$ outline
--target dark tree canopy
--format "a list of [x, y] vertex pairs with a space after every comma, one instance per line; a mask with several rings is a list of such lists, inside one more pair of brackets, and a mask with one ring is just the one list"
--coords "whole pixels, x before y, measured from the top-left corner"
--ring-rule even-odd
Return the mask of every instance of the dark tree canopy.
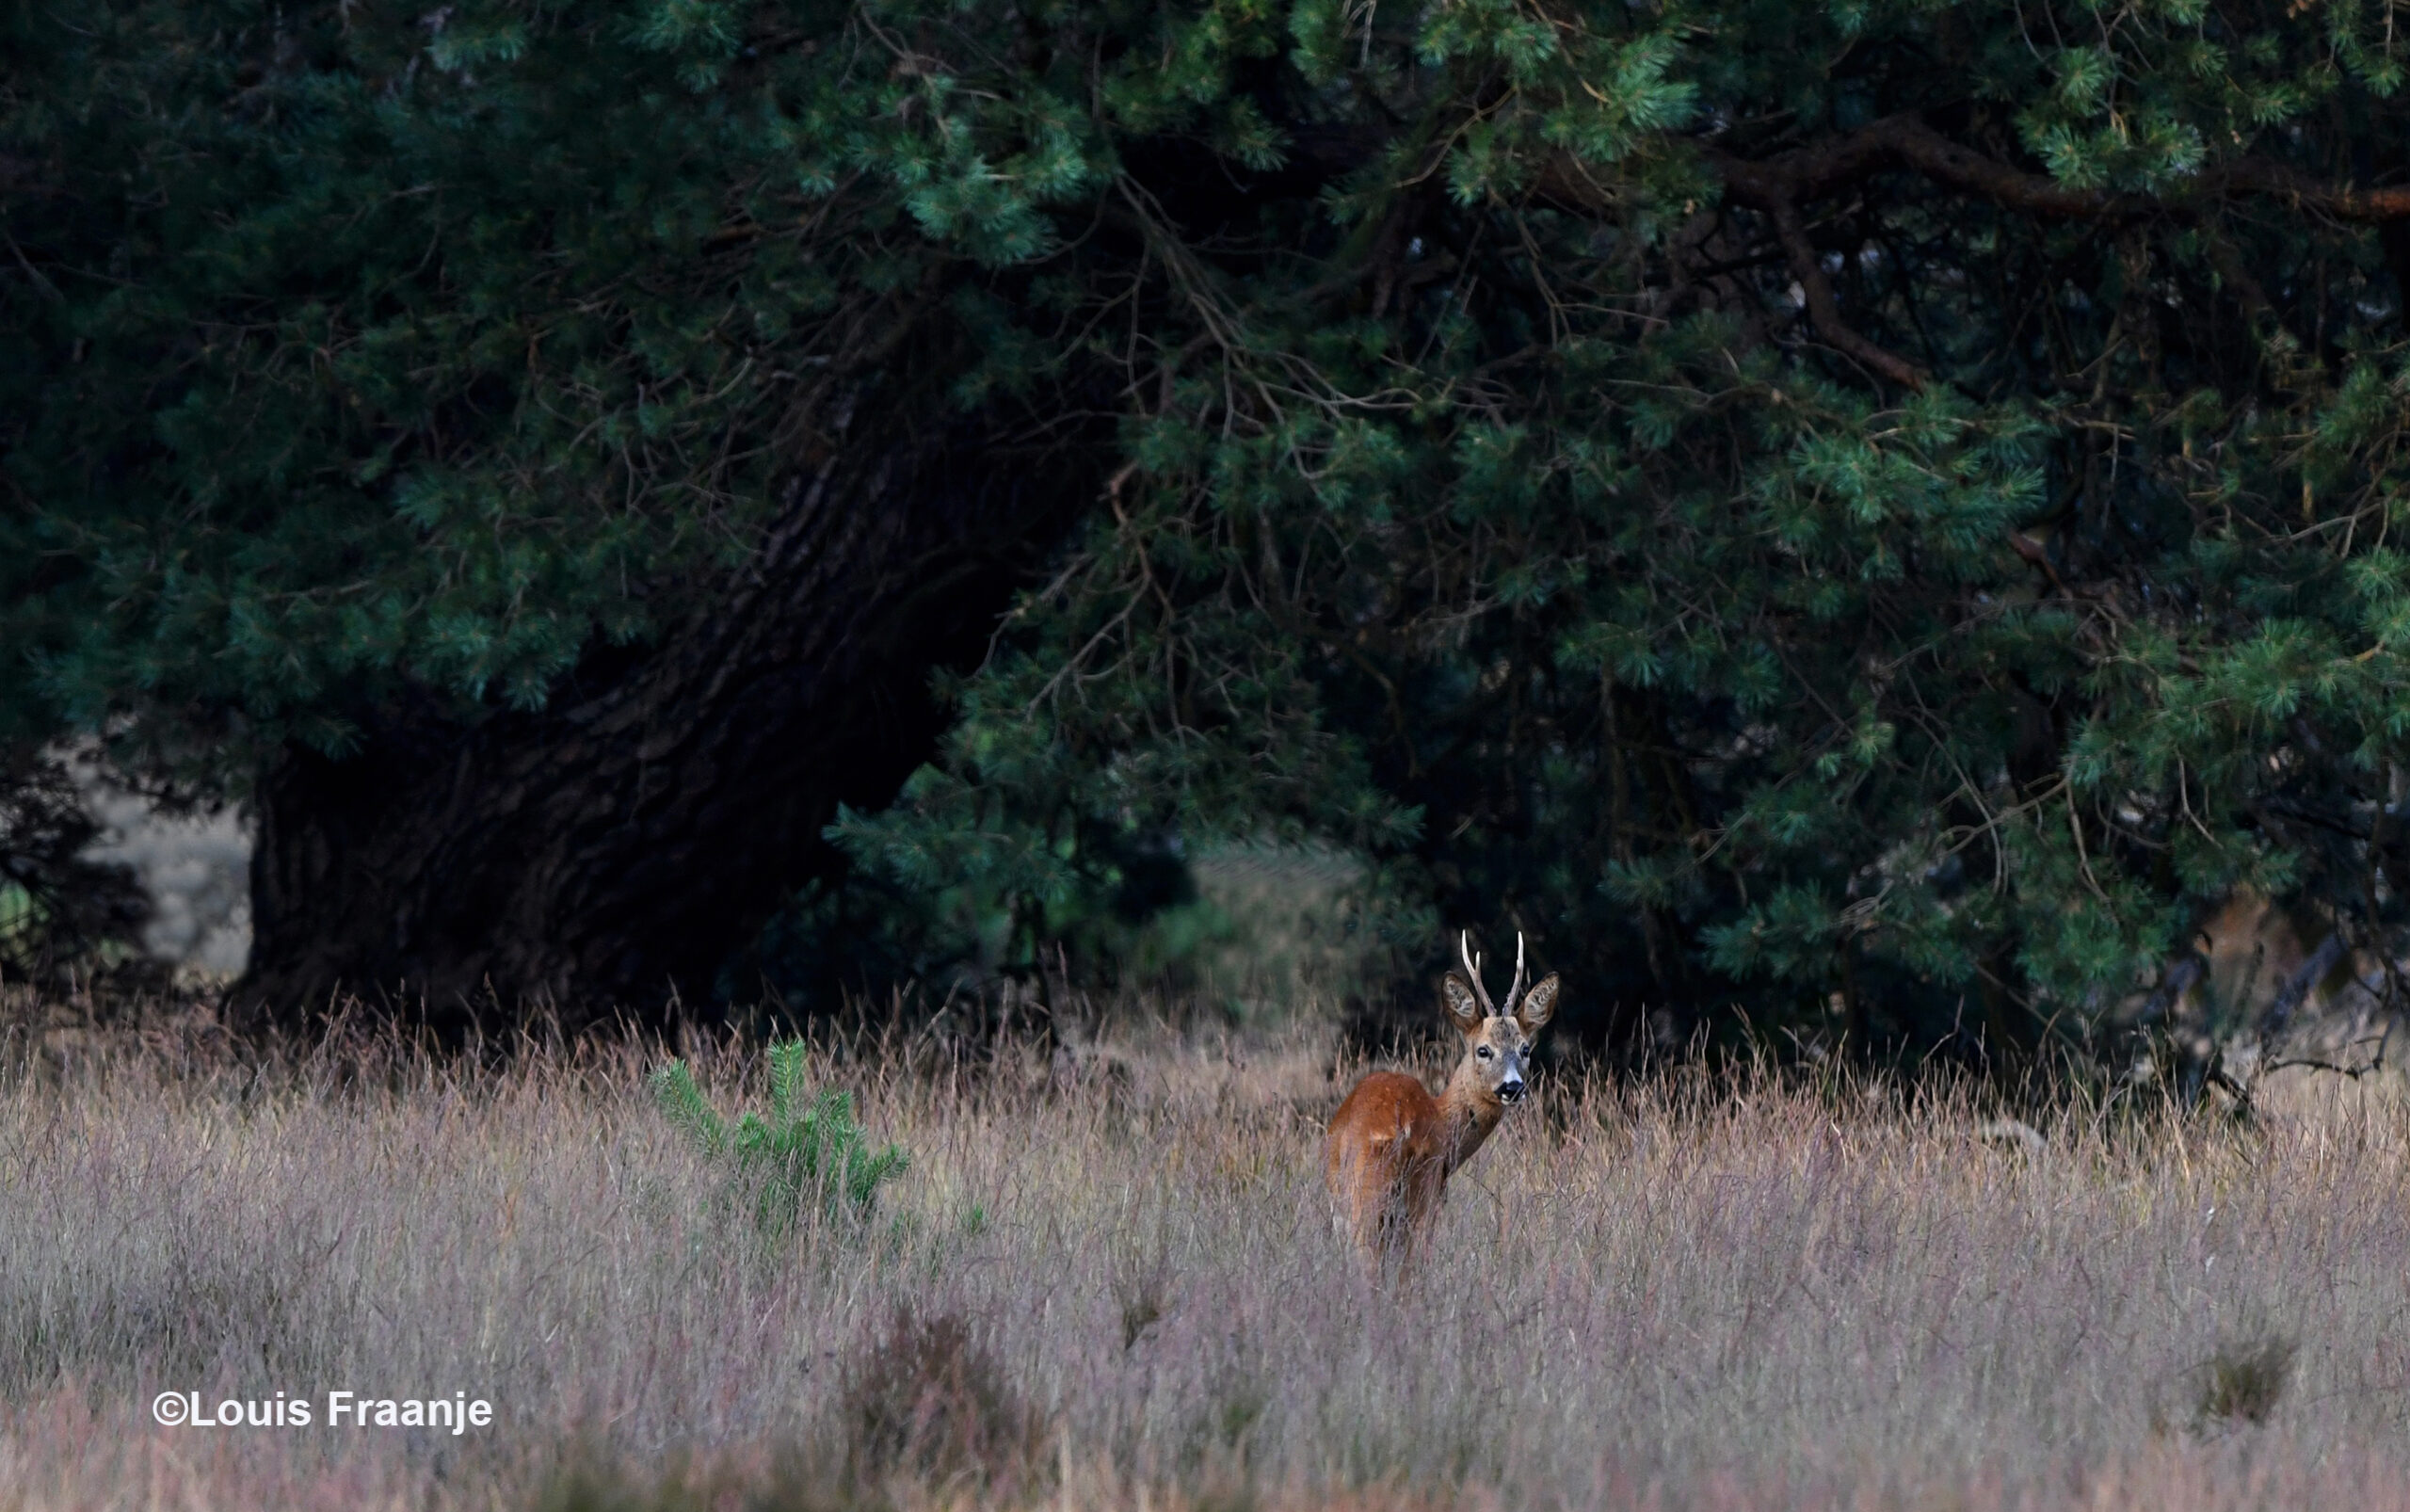
[[[2388, 950], [2402, 913], [2410, 558], [2389, 536], [2405, 415], [2410, 133], [2393, 12], [2384, 5], [1777, 0], [1108, 3], [205, 5], [102, 7], [85, 24], [12, 9], [0, 71], [0, 343], [5, 735], [104, 731], [125, 758], [276, 800], [278, 774], [475, 746], [523, 785], [400, 784], [417, 832], [593, 829], [578, 877], [705, 833], [709, 791], [799, 796], [646, 883], [674, 891], [724, 843], [752, 846], [705, 908], [729, 945], [839, 847], [897, 909], [971, 896], [1040, 941], [1163, 835], [1314, 836], [1368, 857], [1387, 927], [1418, 951], [1445, 925], [1521, 926], [1592, 1016], [1647, 1005], [1893, 1037], [1973, 1022], [2014, 1039], [2092, 1020], [2150, 982], [2233, 888], [2287, 895]], [[924, 521], [858, 581], [965, 583], [884, 608], [801, 667], [752, 660], [773, 740], [700, 735], [663, 797], [634, 755], [581, 765], [570, 712], [611, 699], [699, 732], [742, 725], [708, 698], [643, 693], [747, 622], [740, 585], [802, 570], [779, 533], [818, 477], [861, 479], [818, 507]], [[625, 993], [696, 975], [703, 955], [617, 950], [652, 925], [533, 866], [503, 908], [454, 909], [403, 974], [457, 987], [482, 919], [600, 943], [520, 951], [502, 988]], [[936, 671], [953, 723], [931, 764], [887, 802], [933, 727], [909, 717], [843, 781], [783, 737]], [[426, 897], [491, 864], [458, 846], [408, 885]], [[811, 646], [834, 589], [766, 633]], [[341, 871], [345, 831], [320, 825], [319, 876]]]

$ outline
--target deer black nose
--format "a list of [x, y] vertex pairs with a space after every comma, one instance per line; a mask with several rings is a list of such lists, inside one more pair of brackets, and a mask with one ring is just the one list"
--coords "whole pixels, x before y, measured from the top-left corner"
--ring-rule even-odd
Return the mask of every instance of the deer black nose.
[[1502, 1081], [1499, 1089], [1502, 1100], [1508, 1102], [1519, 1102], [1525, 1092], [1525, 1084], [1519, 1079]]

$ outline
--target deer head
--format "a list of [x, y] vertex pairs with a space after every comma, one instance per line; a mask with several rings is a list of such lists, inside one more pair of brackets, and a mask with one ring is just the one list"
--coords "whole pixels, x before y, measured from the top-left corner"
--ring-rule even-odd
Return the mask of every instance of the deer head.
[[1554, 973], [1526, 991], [1523, 938], [1518, 930], [1516, 973], [1502, 1010], [1492, 1002], [1482, 980], [1480, 955], [1470, 950], [1469, 931], [1459, 936], [1463, 972], [1450, 971], [1441, 983], [1443, 1005], [1451, 1023], [1465, 1037], [1468, 1049], [1454, 1079], [1475, 1092], [1512, 1104], [1525, 1094], [1528, 1056], [1537, 1035], [1552, 1014], [1561, 979]]

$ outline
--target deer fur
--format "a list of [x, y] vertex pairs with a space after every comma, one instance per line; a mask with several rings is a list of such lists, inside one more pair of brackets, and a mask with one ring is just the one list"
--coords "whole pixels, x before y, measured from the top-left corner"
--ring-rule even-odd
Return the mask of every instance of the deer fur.
[[1529, 1049], [1555, 1008], [1560, 978], [1553, 973], [1525, 993], [1522, 941], [1518, 934], [1517, 973], [1503, 1010], [1494, 1006], [1482, 982], [1478, 956], [1470, 951], [1469, 934], [1459, 939], [1464, 972], [1450, 971], [1440, 984], [1443, 1011], [1465, 1039], [1464, 1053], [1441, 1093], [1436, 1097], [1412, 1076], [1391, 1071], [1369, 1073], [1353, 1088], [1326, 1127], [1324, 1171], [1339, 1226], [1369, 1260], [1410, 1254], [1429, 1228], [1450, 1176], [1475, 1153], [1497, 1128], [1508, 1104], [1522, 1098]]

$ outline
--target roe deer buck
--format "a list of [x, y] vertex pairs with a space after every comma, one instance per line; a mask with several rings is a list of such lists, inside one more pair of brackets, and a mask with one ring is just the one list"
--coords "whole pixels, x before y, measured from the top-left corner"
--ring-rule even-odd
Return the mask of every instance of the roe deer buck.
[[1517, 973], [1502, 1011], [1493, 1005], [1482, 981], [1479, 956], [1470, 951], [1469, 933], [1459, 938], [1464, 972], [1449, 971], [1440, 987], [1447, 1018], [1466, 1039], [1465, 1053], [1440, 1097], [1434, 1098], [1415, 1077], [1395, 1072], [1368, 1073], [1352, 1090], [1327, 1126], [1324, 1173], [1342, 1226], [1372, 1261], [1391, 1250], [1409, 1255], [1438, 1206], [1448, 1177], [1475, 1152], [1498, 1125], [1506, 1104], [1520, 1100], [1525, 1090], [1525, 1061], [1532, 1043], [1553, 1011], [1560, 979], [1553, 973], [1524, 993], [1523, 946], [1518, 932]]

